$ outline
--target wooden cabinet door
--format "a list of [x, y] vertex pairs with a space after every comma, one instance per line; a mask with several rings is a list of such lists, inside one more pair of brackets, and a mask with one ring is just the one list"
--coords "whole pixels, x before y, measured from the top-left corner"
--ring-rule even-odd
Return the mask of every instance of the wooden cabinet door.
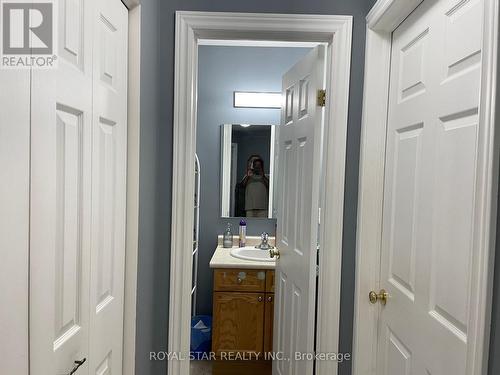
[[213, 315], [214, 317], [213, 326], [212, 349], [219, 357], [221, 352], [262, 352], [263, 348], [264, 321], [265, 303], [265, 293], [216, 292], [214, 292], [214, 300]]
[[274, 310], [274, 294], [268, 293], [266, 296], [265, 306], [264, 329], [264, 352], [272, 352], [273, 348], [273, 332]]
[[270, 293], [274, 293], [275, 289], [275, 271], [273, 270], [270, 270], [266, 271], [266, 292]]

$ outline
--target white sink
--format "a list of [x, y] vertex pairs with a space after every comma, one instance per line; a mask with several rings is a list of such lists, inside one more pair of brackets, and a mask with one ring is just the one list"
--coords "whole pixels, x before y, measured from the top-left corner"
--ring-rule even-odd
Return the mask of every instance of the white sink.
[[245, 247], [239, 248], [234, 248], [230, 250], [230, 255], [236, 258], [247, 260], [259, 261], [266, 262], [274, 262], [275, 260], [270, 257], [269, 250], [264, 250], [258, 249], [253, 246], [249, 246]]

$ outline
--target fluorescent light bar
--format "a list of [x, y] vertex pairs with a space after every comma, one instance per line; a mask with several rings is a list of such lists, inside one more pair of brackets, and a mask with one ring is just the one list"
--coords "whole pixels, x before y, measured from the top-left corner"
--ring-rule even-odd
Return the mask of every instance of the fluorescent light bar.
[[240, 92], [234, 91], [234, 107], [241, 108], [275, 108], [280, 109], [282, 106], [282, 97], [281, 93], [271, 92]]

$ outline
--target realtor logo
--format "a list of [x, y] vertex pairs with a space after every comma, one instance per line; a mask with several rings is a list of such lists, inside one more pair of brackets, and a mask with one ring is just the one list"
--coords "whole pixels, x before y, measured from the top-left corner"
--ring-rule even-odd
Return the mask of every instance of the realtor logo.
[[54, 67], [57, 58], [55, 55], [55, 28], [56, 24], [55, 19], [55, 7], [53, 1], [48, 0], [29, 3], [16, 0], [3, 0], [1, 9], [2, 31], [1, 66], [4, 68], [49, 68]]

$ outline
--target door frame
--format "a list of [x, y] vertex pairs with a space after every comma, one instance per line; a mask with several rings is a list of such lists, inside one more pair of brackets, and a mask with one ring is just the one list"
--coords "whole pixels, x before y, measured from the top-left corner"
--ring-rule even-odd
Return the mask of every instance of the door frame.
[[[353, 375], [375, 375], [377, 354], [377, 326], [380, 308], [369, 303], [368, 296], [369, 290], [378, 290], [380, 282], [381, 237], [386, 138], [392, 32], [423, 0], [402, 1], [392, 0], [378, 0], [366, 17], [367, 28], [366, 35], [365, 69], [361, 145], [356, 254], [356, 280], [353, 358]], [[476, 323], [472, 333], [473, 346], [468, 355], [473, 364], [473, 372], [469, 375], [487, 375], [488, 365], [489, 332], [491, 319], [493, 272], [495, 249], [499, 156], [499, 134], [495, 130], [495, 110], [499, 104], [496, 96], [497, 78], [499, 4], [494, 0], [484, 0], [483, 51], [479, 119], [484, 125], [478, 140], [478, 165], [476, 177], [476, 203], [474, 226], [474, 246], [478, 249], [476, 266], [473, 274], [480, 292], [476, 297]]]
[[126, 229], [124, 297], [123, 332], [123, 357], [122, 361], [123, 375], [134, 375], [136, 358], [136, 335], [137, 293], [138, 261], [139, 245], [138, 241], [139, 235], [139, 192], [140, 176], [139, 172], [140, 162], [140, 124], [141, 58], [141, 0], [121, 0], [128, 10], [128, 67], [127, 78], [128, 82], [127, 95], [127, 168], [126, 219]]
[[[188, 355], [190, 344], [190, 304], [192, 253], [186, 250], [186, 244], [192, 243], [194, 179], [193, 169], [196, 146], [197, 76], [198, 59], [197, 50], [200, 39], [231, 40], [282, 41], [328, 43], [327, 66], [327, 103], [325, 117], [324, 157], [325, 184], [332, 187], [321, 199], [321, 228], [329, 228], [320, 232], [320, 243], [325, 244], [320, 252], [320, 265], [329, 271], [319, 273], [317, 333], [316, 343], [318, 352], [337, 352], [339, 335], [341, 261], [342, 243], [345, 165], [352, 33], [352, 16], [307, 15], [289, 14], [200, 12], [178, 11], [176, 17], [174, 104], [173, 161], [170, 297], [168, 343], [168, 351]], [[181, 375], [189, 373], [189, 362], [175, 359], [168, 362], [168, 373]], [[337, 363], [330, 361], [317, 361], [317, 374], [337, 374]]]

